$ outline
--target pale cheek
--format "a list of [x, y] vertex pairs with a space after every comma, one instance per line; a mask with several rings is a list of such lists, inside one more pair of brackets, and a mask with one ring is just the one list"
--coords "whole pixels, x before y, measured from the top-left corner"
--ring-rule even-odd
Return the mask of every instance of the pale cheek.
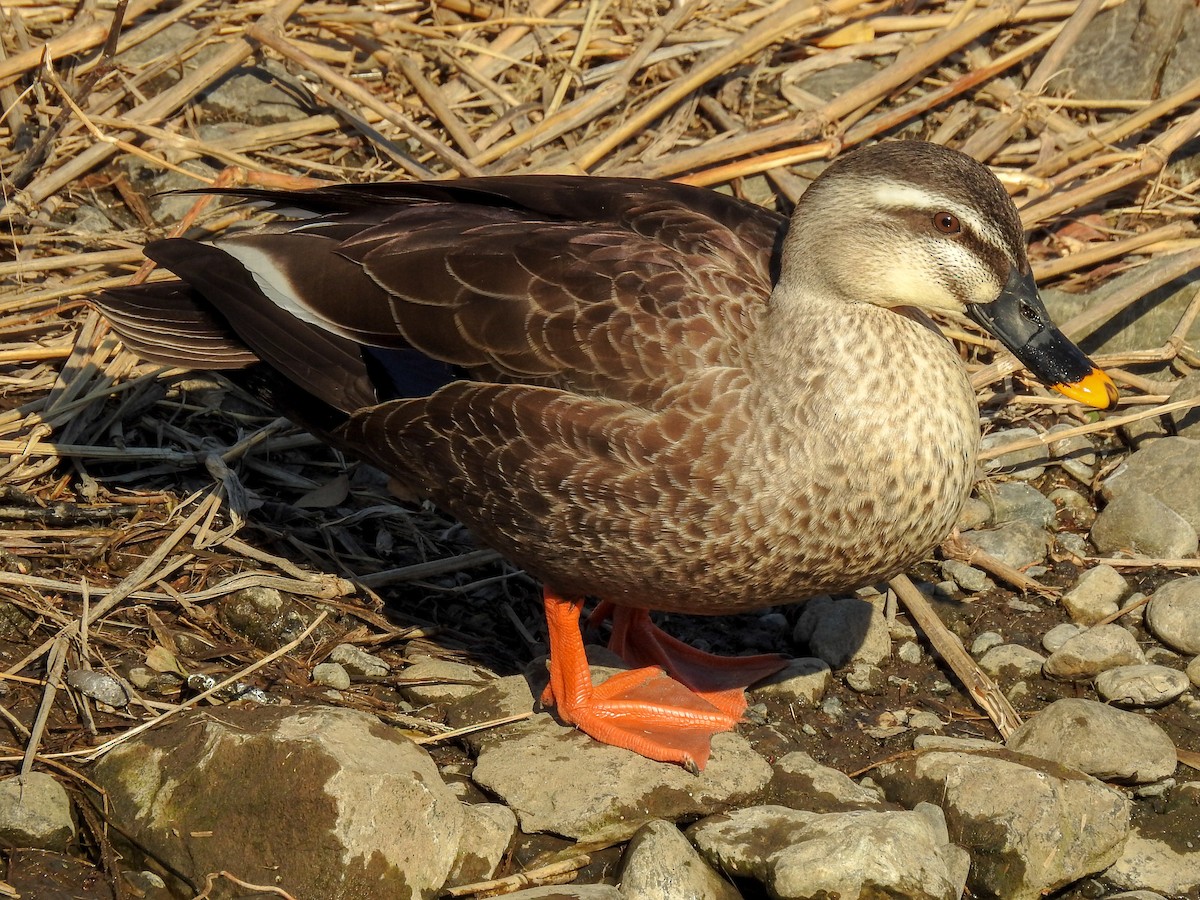
[[935, 273], [928, 273], [914, 267], [892, 267], [886, 271], [879, 287], [891, 305], [909, 305], [929, 309], [952, 310], [962, 310], [962, 304], [945, 286]]

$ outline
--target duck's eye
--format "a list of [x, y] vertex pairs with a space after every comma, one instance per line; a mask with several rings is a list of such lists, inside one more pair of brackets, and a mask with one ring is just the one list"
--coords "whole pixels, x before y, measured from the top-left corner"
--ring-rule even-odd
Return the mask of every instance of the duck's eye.
[[947, 211], [941, 211], [934, 214], [932, 221], [936, 229], [943, 234], [955, 234], [961, 232], [961, 225], [958, 217]]

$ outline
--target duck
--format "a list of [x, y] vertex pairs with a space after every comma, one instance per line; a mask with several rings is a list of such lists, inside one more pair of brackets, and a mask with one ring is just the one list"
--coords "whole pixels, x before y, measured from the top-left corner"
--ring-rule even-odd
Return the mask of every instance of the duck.
[[[785, 665], [776, 654], [726, 659], [694, 649], [655, 626], [650, 611], [727, 616], [883, 582], [917, 562], [950, 533], [974, 481], [980, 414], [961, 358], [930, 315], [966, 315], [1011, 351], [1036, 379], [1078, 403], [1105, 410], [1119, 399], [1113, 381], [1052, 323], [1033, 279], [1017, 210], [987, 166], [935, 142], [891, 141], [856, 149], [832, 161], [800, 197], [790, 218], [726, 194], [672, 182], [579, 175], [484, 176], [443, 181], [332, 185], [303, 191], [244, 188], [219, 192], [277, 213], [269, 224], [205, 240], [161, 239], [143, 251], [177, 279], [109, 290], [95, 300], [127, 347], [148, 362], [224, 372], [324, 439], [380, 468], [457, 517], [476, 537], [542, 581], [549, 648], [549, 683], [542, 698], [564, 721], [602, 742], [699, 773], [710, 757], [712, 737], [744, 720], [745, 688]], [[636, 667], [594, 684], [581, 637], [580, 616], [586, 599], [600, 600], [593, 620], [612, 619], [610, 646]]]

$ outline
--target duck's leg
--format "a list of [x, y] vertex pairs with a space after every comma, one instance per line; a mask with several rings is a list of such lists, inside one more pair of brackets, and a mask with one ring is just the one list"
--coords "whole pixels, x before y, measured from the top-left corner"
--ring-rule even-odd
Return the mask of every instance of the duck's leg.
[[589, 619], [589, 627], [611, 616], [614, 625], [608, 647], [632, 665], [661, 667], [676, 680], [721, 710], [740, 719], [747, 707], [744, 691], [750, 685], [779, 671], [788, 664], [785, 658], [775, 654], [768, 654], [740, 657], [724, 657], [700, 651], [669, 635], [654, 625], [647, 610], [624, 607], [603, 600]]
[[592, 682], [579, 625], [582, 600], [565, 600], [548, 588], [543, 589], [550, 647], [549, 684], [542, 700], [552, 700], [561, 718], [599, 741], [630, 750], [649, 758], [683, 765], [694, 771], [701, 771], [709, 758], [711, 735], [733, 729], [741, 717], [721, 710], [676, 682], [656, 666], [622, 672], [595, 686]]

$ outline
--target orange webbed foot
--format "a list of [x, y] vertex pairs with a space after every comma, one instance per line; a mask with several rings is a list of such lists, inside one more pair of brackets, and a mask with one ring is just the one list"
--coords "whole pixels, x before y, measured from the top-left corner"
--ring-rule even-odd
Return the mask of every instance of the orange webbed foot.
[[611, 615], [613, 628], [608, 647], [633, 665], [661, 667], [677, 681], [721, 710], [740, 719], [747, 707], [744, 690], [751, 685], [783, 669], [788, 660], [776, 653], [741, 657], [724, 657], [698, 650], [664, 632], [652, 623], [648, 610], [623, 607], [605, 601], [598, 606], [589, 619], [589, 626], [597, 624]]
[[742, 714], [725, 711], [684, 687], [655, 666], [622, 672], [599, 685], [593, 685], [578, 624], [582, 601], [564, 599], [546, 588], [544, 594], [550, 641], [550, 681], [543, 699], [552, 699], [561, 718], [601, 742], [631, 750], [649, 758], [682, 765], [697, 772], [703, 769], [710, 755], [710, 740], [714, 734], [731, 730], [740, 720]]

